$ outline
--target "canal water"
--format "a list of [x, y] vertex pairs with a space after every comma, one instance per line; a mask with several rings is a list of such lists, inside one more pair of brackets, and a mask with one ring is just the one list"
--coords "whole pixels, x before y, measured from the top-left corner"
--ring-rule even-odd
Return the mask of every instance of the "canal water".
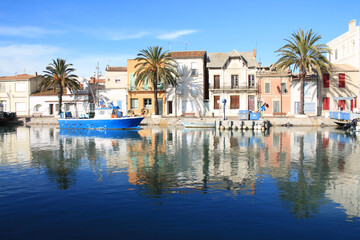
[[267, 132], [242, 131], [192, 130], [180, 128], [144, 128], [138, 131], [77, 131], [43, 127], [0, 127], [0, 239], [328, 239], [354, 239], [360, 235], [360, 136], [331, 128], [273, 128]]

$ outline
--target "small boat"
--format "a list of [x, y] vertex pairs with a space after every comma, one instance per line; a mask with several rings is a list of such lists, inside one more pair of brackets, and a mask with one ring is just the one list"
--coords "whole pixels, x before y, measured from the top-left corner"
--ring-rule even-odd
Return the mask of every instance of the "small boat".
[[182, 124], [183, 124], [185, 128], [215, 128], [215, 123], [187, 123], [183, 122]]
[[8, 124], [15, 123], [17, 119], [16, 113], [14, 112], [4, 112], [3, 110], [4, 108], [2, 103], [0, 103], [0, 126], [3, 126]]
[[138, 126], [144, 118], [144, 116], [135, 116], [131, 117], [127, 116], [122, 116], [122, 112], [119, 111], [119, 107], [110, 105], [111, 106], [103, 106], [95, 109], [95, 113], [92, 119], [86, 115], [81, 115], [80, 118], [72, 118], [71, 113], [67, 112], [68, 113], [62, 113], [60, 118], [58, 121], [60, 128], [77, 129], [128, 129], [139, 128]]
[[351, 125], [352, 122], [357, 119], [360, 119], [360, 114], [356, 113], [341, 111], [333, 111], [335, 112], [330, 112], [330, 114], [329, 116], [331, 120], [341, 128], [348, 129]]

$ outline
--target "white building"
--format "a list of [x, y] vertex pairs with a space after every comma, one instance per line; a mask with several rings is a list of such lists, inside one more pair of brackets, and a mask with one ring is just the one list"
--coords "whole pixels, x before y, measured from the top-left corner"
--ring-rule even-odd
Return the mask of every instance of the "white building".
[[99, 91], [99, 98], [108, 102], [112, 102], [114, 106], [118, 106], [122, 112], [127, 113], [127, 96], [128, 92], [127, 73], [127, 67], [115, 67], [107, 66], [105, 70], [105, 88], [100, 90]]
[[[314, 75], [308, 75], [310, 76], [306, 76], [304, 86], [304, 114], [315, 116], [317, 116], [319, 112], [319, 111], [318, 107], [321, 106], [318, 101], [318, 77]], [[291, 85], [291, 114], [294, 115], [299, 114], [300, 110], [300, 80], [298, 75], [293, 75]]]
[[332, 50], [332, 54], [329, 54], [328, 57], [331, 63], [336, 64], [348, 64], [360, 69], [360, 26], [356, 26], [356, 20], [351, 20], [348, 25], [348, 31], [345, 33], [327, 43], [327, 44]]
[[180, 51], [178, 52], [172, 52], [170, 56], [176, 60], [180, 77], [177, 81], [177, 86], [176, 88], [169, 85], [166, 86], [166, 116], [202, 116], [210, 114], [208, 104], [208, 93], [206, 77], [206, 51]]
[[256, 111], [258, 102], [257, 96], [258, 94], [258, 89], [256, 77], [257, 66], [256, 59], [256, 52], [254, 48], [253, 52], [238, 52], [235, 50], [229, 53], [209, 53], [207, 65], [209, 78], [209, 97], [210, 107], [214, 116], [222, 116], [224, 109], [223, 100], [226, 100], [225, 109], [227, 116], [237, 116], [240, 110]]

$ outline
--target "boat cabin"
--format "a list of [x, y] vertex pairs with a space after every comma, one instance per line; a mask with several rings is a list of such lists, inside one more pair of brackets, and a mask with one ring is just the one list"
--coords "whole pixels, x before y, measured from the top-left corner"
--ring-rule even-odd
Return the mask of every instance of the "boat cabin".
[[119, 109], [119, 107], [100, 107], [95, 109], [95, 114], [94, 119], [104, 119], [115, 118], [122, 117], [122, 113]]

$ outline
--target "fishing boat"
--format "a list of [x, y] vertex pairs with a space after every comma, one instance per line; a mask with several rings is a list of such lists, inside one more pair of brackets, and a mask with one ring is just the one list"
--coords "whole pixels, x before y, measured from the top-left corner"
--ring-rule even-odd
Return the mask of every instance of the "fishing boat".
[[358, 113], [349, 112], [345, 111], [333, 111], [329, 113], [329, 116], [332, 121], [340, 127], [346, 129], [350, 127], [352, 122], [355, 120], [360, 119], [360, 114]]
[[183, 126], [186, 128], [215, 128], [215, 123], [188, 123], [182, 122]]
[[128, 129], [139, 128], [139, 125], [144, 118], [144, 116], [123, 116], [121, 111], [119, 111], [119, 107], [111, 105], [105, 106], [101, 106], [95, 109], [95, 113], [93, 117], [90, 118], [88, 115], [82, 115], [78, 118], [72, 118], [71, 114], [70, 112], [62, 113], [58, 121], [60, 128], [77, 129]]

